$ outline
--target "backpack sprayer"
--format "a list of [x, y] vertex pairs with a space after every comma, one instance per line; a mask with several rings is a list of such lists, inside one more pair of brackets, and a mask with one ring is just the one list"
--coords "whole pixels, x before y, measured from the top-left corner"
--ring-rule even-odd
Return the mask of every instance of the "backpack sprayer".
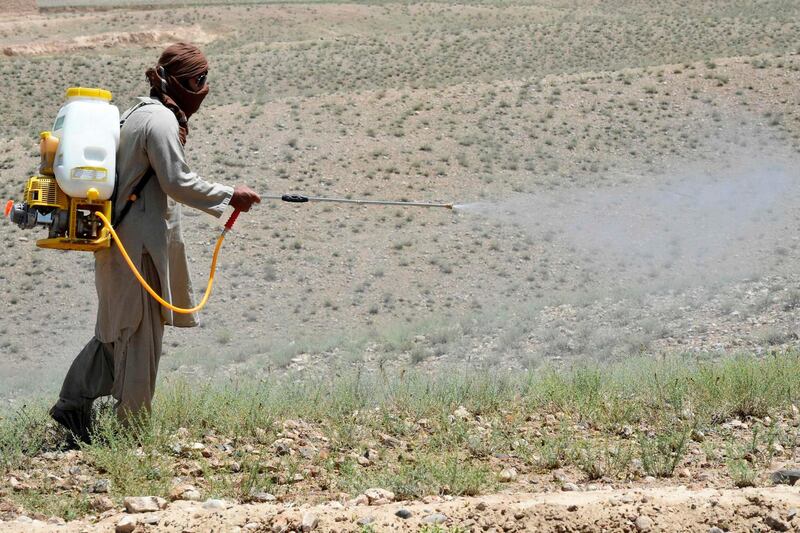
[[[37, 240], [37, 246], [44, 248], [93, 252], [110, 247], [112, 238], [132, 272], [146, 291], [162, 305], [179, 314], [194, 313], [206, 305], [212, 289], [218, 256], [225, 236], [232, 228], [241, 211], [235, 209], [226, 223], [214, 248], [207, 287], [199, 304], [192, 308], [179, 308], [166, 301], [148, 285], [128, 255], [112, 224], [113, 196], [116, 183], [116, 154], [119, 144], [120, 116], [117, 107], [110, 104], [112, 93], [104, 89], [74, 87], [67, 90], [65, 103], [59, 111], [52, 130], [40, 133], [40, 162], [38, 175], [29, 178], [24, 191], [24, 200], [20, 202], [8, 201], [4, 213], [12, 222], [27, 230], [41, 225], [48, 228], [48, 238]], [[365, 205], [393, 205], [411, 207], [433, 207], [454, 209], [454, 204], [317, 197], [287, 194], [283, 195], [263, 195], [264, 198], [294, 203], [325, 202]]]
[[4, 214], [25, 230], [41, 225], [49, 228], [48, 238], [37, 241], [38, 247], [67, 250], [95, 251], [110, 246], [109, 234], [94, 214], [101, 213], [107, 218], [111, 218], [112, 204], [111, 200], [116, 180], [115, 168], [117, 147], [119, 143], [119, 112], [116, 106], [110, 105], [111, 93], [103, 89], [69, 88], [66, 93], [66, 102], [59, 111], [52, 130], [40, 133], [40, 156], [39, 174], [30, 178], [25, 186], [23, 203], [8, 201]]

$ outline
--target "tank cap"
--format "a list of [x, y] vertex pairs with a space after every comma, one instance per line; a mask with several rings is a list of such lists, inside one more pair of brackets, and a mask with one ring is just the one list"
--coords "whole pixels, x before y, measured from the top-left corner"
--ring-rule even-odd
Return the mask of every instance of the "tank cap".
[[72, 87], [67, 89], [66, 94], [66, 98], [78, 97], [100, 99], [100, 100], [109, 101], [112, 99], [112, 93], [107, 90], [98, 88]]

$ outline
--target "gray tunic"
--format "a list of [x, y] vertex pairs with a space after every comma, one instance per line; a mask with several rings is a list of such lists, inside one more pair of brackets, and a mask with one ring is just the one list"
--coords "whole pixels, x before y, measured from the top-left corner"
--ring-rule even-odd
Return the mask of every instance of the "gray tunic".
[[[172, 112], [155, 99], [145, 97], [138, 100], [152, 103], [122, 114], [125, 121], [120, 134], [120, 146], [117, 156], [118, 180], [115, 214], [121, 210], [134, 187], [151, 167], [155, 172], [117, 230], [119, 237], [135, 265], [141, 270], [143, 253], [151, 257], [159, 276], [163, 298], [179, 307], [190, 307], [194, 305], [193, 291], [180, 228], [181, 212], [179, 202], [217, 217], [222, 215], [233, 194], [233, 187], [205, 181], [188, 168], [178, 134], [178, 122]], [[111, 248], [95, 252], [95, 276], [99, 303], [95, 336], [102, 342], [113, 342], [119, 339], [124, 330], [137, 327], [142, 319], [143, 309], [140, 286], [113, 242]], [[182, 327], [197, 326], [197, 316], [178, 314], [161, 307], [162, 317], [166, 324]]]

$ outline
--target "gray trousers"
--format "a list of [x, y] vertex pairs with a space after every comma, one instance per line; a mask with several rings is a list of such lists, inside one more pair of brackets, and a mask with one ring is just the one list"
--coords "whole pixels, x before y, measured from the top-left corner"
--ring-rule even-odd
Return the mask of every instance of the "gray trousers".
[[[73, 362], [64, 380], [57, 405], [64, 410], [75, 410], [87, 408], [98, 397], [112, 395], [117, 401], [115, 408], [118, 418], [123, 422], [140, 415], [150, 412], [152, 399], [154, 394], [158, 367], [161, 354], [164, 325], [159, 305], [142, 287], [143, 310], [141, 322], [135, 327], [121, 330], [117, 339], [112, 342], [102, 343], [95, 337], [86, 345]], [[142, 276], [159, 295], [161, 288], [158, 273], [150, 256], [146, 254], [142, 256]]]

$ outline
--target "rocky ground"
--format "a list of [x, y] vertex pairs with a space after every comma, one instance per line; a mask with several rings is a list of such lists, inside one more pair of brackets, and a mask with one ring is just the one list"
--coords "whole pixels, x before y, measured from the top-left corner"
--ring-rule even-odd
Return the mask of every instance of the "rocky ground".
[[[36, 168], [36, 138], [56, 114], [67, 84], [110, 87], [121, 109], [146, 90], [142, 75], [166, 41], [179, 36], [201, 43], [212, 61], [213, 89], [193, 123], [188, 157], [200, 175], [222, 182], [247, 182], [263, 192], [456, 202], [475, 208], [456, 211], [265, 203], [241, 219], [224, 245], [214, 292], [199, 329], [167, 331], [160, 374], [215, 378], [286, 373], [289, 377], [417, 365], [435, 374], [467, 359], [478, 366], [528, 368], [557, 361], [624, 358], [632, 354], [683, 351], [712, 354], [796, 346], [798, 314], [797, 152], [800, 133], [795, 94], [800, 71], [796, 49], [797, 5], [771, 0], [758, 8], [715, 0], [697, 5], [629, 6], [617, 12], [553, 2], [494, 5], [260, 5], [49, 12], [0, 19], [0, 76], [18, 81], [0, 88], [0, 195], [18, 200], [25, 177]], [[42, 233], [1, 224], [0, 236], [9, 250], [0, 260], [0, 291], [9, 296], [0, 324], [0, 401], [17, 405], [31, 394], [53, 394], [70, 362], [92, 333], [95, 309], [91, 256], [38, 251], [33, 243]], [[197, 290], [203, 284], [219, 222], [187, 209], [184, 230]], [[54, 310], [31, 320], [31, 305]]]
[[95, 516], [65, 524], [61, 519], [37, 520], [24, 515], [0, 523], [0, 531], [44, 532], [49, 531], [130, 533], [136, 531], [188, 532], [215, 531], [237, 532], [246, 531], [258, 532], [317, 531], [325, 532], [402, 531], [504, 531], [575, 532], [579, 531], [664, 532], [672, 531], [714, 533], [729, 531], [800, 531], [800, 493], [797, 488], [784, 486], [738, 490], [683, 486], [652, 488], [645, 486], [622, 489], [601, 489], [567, 492], [519, 492], [478, 497], [430, 497], [420, 501], [394, 502], [391, 493], [376, 488], [353, 501], [333, 501], [315, 505], [297, 505], [269, 502], [238, 505], [222, 500], [209, 499], [204, 502], [178, 501], [170, 503], [156, 498], [130, 498], [126, 500], [126, 512], [113, 508], [99, 513]]
[[[277, 4], [57, 11], [8, 15], [32, 2], [0, 2], [0, 76], [13, 82], [0, 87], [0, 195], [18, 200], [24, 180], [36, 167], [36, 140], [55, 115], [67, 85], [110, 87], [121, 109], [146, 90], [143, 75], [166, 42], [182, 37], [201, 44], [210, 57], [212, 92], [194, 121], [188, 153], [192, 167], [211, 180], [251, 184], [261, 192], [467, 203], [456, 212], [266, 203], [243, 218], [225, 244], [214, 292], [201, 328], [167, 332], [159, 395], [175, 382], [239, 384], [244, 378], [298, 384], [350, 376], [487, 374], [592, 363], [591, 368], [643, 356], [658, 360], [678, 354], [701, 365], [742, 351], [763, 360], [800, 346], [799, 237], [798, 6], [788, 1], [620, 2], [620, 7], [555, 0], [495, 4]], [[320, 413], [265, 421], [260, 404], [245, 429], [217, 428], [175, 402], [164, 441], [55, 452], [49, 445], [24, 449], [27, 428], [52, 434], [51, 428], [24, 420], [31, 396], [51, 398], [71, 359], [91, 334], [95, 313], [91, 256], [36, 250], [37, 233], [0, 223], [5, 252], [0, 259], [0, 391], [1, 442], [12, 457], [0, 480], [0, 531], [464, 531], [800, 531], [798, 488], [774, 483], [771, 472], [798, 465], [798, 400], [791, 382], [772, 389], [752, 374], [721, 374], [720, 384], [732, 384], [718, 412], [697, 413], [725, 387], [704, 389], [691, 410], [678, 399], [685, 381], [664, 382], [632, 400], [627, 389], [604, 404], [587, 371], [583, 397], [568, 410], [556, 393], [546, 409], [485, 412], [436, 396], [442, 420], [383, 410], [377, 422], [354, 409], [338, 419]], [[201, 285], [219, 223], [187, 209], [185, 236], [197, 287]]]
[[[0, 531], [182, 531], [583, 531], [800, 531], [800, 489], [791, 486], [798, 482], [796, 432], [800, 418], [795, 408], [787, 416], [734, 419], [715, 427], [692, 430], [687, 442], [674, 452], [677, 462], [654, 478], [650, 462], [671, 459], [632, 453], [642, 435], [658, 438], [641, 427], [620, 426], [615, 437], [605, 436], [588, 421], [564, 426], [569, 414], [530, 415], [511, 432], [511, 449], [481, 453], [482, 445], [468, 439], [470, 452], [452, 467], [489, 475], [478, 485], [455, 475], [431, 494], [412, 499], [377, 485], [361, 492], [348, 491], [353, 479], [381, 479], [380, 472], [396, 472], [409, 465], [436, 469], [422, 459], [439, 435], [426, 420], [417, 420], [414, 433], [403, 440], [381, 432], [357, 446], [363, 453], [341, 449], [322, 425], [287, 419], [275, 435], [257, 429], [253, 438], [226, 438], [209, 430], [198, 440], [182, 427], [167, 440], [167, 446], [133, 448], [128, 460], [121, 456], [103, 464], [103, 456], [126, 454], [105, 448], [41, 453], [6, 474], [0, 488]], [[123, 494], [110, 478], [129, 483], [123, 470], [144, 466], [154, 473], [173, 472], [166, 497]], [[502, 435], [511, 430], [460, 407], [453, 412], [449, 424], [466, 424], [468, 434]], [[48, 498], [74, 502], [74, 521], [41, 513], [41, 504]], [[420, 471], [412, 477], [391, 481], [403, 491], [428, 490], [412, 487], [426, 474]], [[544, 443], [561, 442], [530, 451], [539, 438]], [[225, 489], [236, 498], [218, 496]], [[732, 470], [740, 461], [746, 471]]]

